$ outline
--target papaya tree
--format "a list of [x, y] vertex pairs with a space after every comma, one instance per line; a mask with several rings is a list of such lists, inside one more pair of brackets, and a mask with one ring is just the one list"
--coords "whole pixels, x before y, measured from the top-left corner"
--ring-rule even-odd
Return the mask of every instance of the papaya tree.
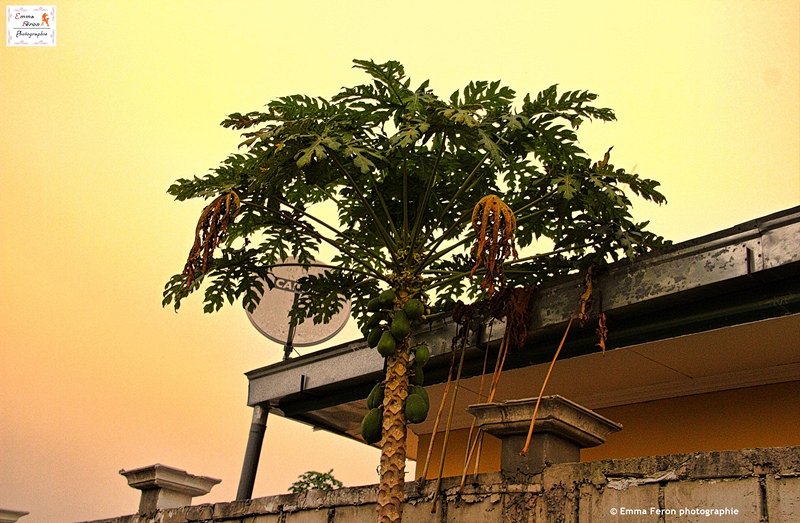
[[420, 403], [423, 356], [412, 341], [414, 322], [461, 299], [475, 300], [503, 286], [534, 285], [624, 256], [635, 256], [663, 243], [662, 238], [646, 230], [647, 223], [636, 223], [630, 213], [633, 195], [659, 203], [665, 202], [656, 182], [612, 165], [609, 154], [594, 162], [579, 144], [576, 132], [584, 120], [613, 121], [613, 110], [593, 105], [596, 95], [587, 91], [558, 92], [557, 85], [523, 98], [499, 82], [473, 81], [447, 98], [436, 96], [427, 81], [413, 85], [399, 62], [353, 61], [368, 76], [367, 83], [343, 88], [330, 99], [300, 95], [286, 96], [270, 102], [263, 111], [230, 114], [221, 124], [242, 133], [241, 147], [204, 176], [178, 180], [167, 191], [178, 200], [209, 199], [197, 225], [195, 240], [182, 273], [173, 276], [164, 289], [164, 303], [178, 308], [184, 298], [204, 285], [204, 310], [210, 313], [238, 300], [250, 311], [256, 306], [272, 271], [293, 256], [293, 264], [309, 266], [323, 244], [334, 252], [324, 274], [301, 279], [302, 293], [291, 313], [296, 321], [326, 322], [348, 299], [368, 341], [386, 358], [385, 380], [371, 400], [378, 429], [365, 436], [381, 446], [378, 521], [399, 521], [402, 513], [407, 421], [419, 421], [427, 406]]

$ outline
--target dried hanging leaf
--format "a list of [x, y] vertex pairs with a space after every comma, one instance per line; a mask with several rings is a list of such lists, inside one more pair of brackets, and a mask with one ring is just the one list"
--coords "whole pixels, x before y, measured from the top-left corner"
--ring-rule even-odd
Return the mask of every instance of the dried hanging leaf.
[[606, 322], [606, 316], [604, 312], [600, 312], [598, 320], [598, 326], [596, 330], [596, 333], [598, 337], [598, 345], [604, 353], [606, 349], [606, 344], [608, 333]]
[[600, 171], [604, 169], [608, 166], [610, 159], [610, 154], [613, 146], [606, 151], [602, 160], [594, 163], [593, 167], [595, 171]]
[[241, 205], [240, 198], [233, 190], [219, 196], [206, 206], [202, 212], [196, 228], [194, 243], [190, 251], [183, 273], [187, 276], [186, 287], [190, 286], [198, 275], [207, 274], [209, 261], [212, 257], [214, 249], [223, 241], [227, 234], [228, 229], [235, 218]]
[[505, 303], [506, 331], [514, 348], [519, 349], [523, 348], [527, 340], [528, 329], [531, 319], [531, 310], [530, 303], [535, 287], [530, 286], [528, 287], [516, 287], [510, 290], [509, 296]]
[[588, 309], [592, 299], [593, 293], [593, 286], [592, 269], [590, 266], [584, 278], [584, 290], [580, 296], [577, 311], [574, 317], [583, 325], [588, 320], [589, 316]]
[[486, 270], [481, 286], [490, 298], [493, 295], [497, 284], [502, 286], [505, 280], [503, 270], [503, 262], [510, 257], [516, 259], [517, 255], [514, 243], [514, 235], [516, 224], [516, 218], [512, 210], [496, 195], [489, 195], [482, 198], [474, 207], [471, 222], [478, 238], [474, 250], [476, 261], [469, 275], [474, 276], [476, 271], [482, 267]]

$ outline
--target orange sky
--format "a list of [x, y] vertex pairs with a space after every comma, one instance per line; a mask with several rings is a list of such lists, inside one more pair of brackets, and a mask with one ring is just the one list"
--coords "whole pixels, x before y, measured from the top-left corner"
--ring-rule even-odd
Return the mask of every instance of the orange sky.
[[[57, 47], [42, 48], [0, 47], [0, 490], [0, 507], [31, 512], [25, 523], [94, 519], [135, 512], [139, 496], [116, 471], [159, 462], [223, 480], [201, 502], [231, 500], [235, 495], [250, 420], [244, 372], [278, 360], [282, 350], [256, 333], [240, 308], [230, 307], [215, 315], [202, 315], [199, 299], [188, 299], [179, 315], [159, 305], [163, 283], [183, 264], [202, 202], [176, 203], [164, 192], [174, 179], [204, 173], [235, 148], [237, 135], [216, 125], [227, 113], [256, 110], [273, 97], [300, 92], [329, 96], [362, 78], [349, 67], [351, 58], [398, 59], [417, 82], [428, 77], [442, 96], [473, 79], [501, 79], [523, 94], [555, 84], [600, 93], [599, 102], [615, 109], [620, 122], [582, 127], [585, 146], [596, 155], [614, 144], [614, 162], [661, 181], [670, 203], [666, 207], [644, 206], [635, 213], [664, 235], [678, 242], [800, 203], [800, 3], [796, 1], [610, 2], [502, 2], [503, 10], [490, 10], [488, 2], [408, 2], [402, 7], [379, 7], [375, 2], [153, 2], [76, 0], [56, 3]], [[347, 485], [376, 482], [377, 451], [271, 416], [254, 495], [283, 492], [304, 470], [330, 470]], [[328, 345], [356, 337], [353, 324]]]

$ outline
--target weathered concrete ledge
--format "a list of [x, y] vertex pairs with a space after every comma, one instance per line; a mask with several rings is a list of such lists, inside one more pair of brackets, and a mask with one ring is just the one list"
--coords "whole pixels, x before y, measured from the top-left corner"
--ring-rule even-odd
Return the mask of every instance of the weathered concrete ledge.
[[537, 399], [531, 398], [479, 404], [469, 406], [467, 411], [475, 417], [479, 430], [501, 439], [501, 471], [508, 473], [539, 473], [549, 464], [580, 462], [580, 450], [602, 444], [608, 434], [621, 430], [622, 426], [578, 404], [558, 395], [542, 397], [535, 425], [536, 434], [525, 457], [521, 452], [525, 446], [532, 419], [536, 411]]
[[30, 513], [29, 512], [6, 509], [0, 508], [0, 523], [15, 523], [22, 517]]
[[[448, 478], [443, 481], [440, 499], [435, 512], [431, 513], [435, 481], [406, 484], [407, 503], [402, 520], [410, 523], [481, 522], [542, 522], [586, 523], [602, 521], [673, 522], [702, 521], [794, 523], [800, 511], [800, 446], [697, 453], [554, 465], [535, 475], [484, 474], [469, 477], [465, 489], [459, 493], [460, 478]], [[190, 506], [100, 520], [95, 523], [344, 523], [367, 522], [374, 520], [377, 486], [366, 486], [259, 498], [252, 500]]]

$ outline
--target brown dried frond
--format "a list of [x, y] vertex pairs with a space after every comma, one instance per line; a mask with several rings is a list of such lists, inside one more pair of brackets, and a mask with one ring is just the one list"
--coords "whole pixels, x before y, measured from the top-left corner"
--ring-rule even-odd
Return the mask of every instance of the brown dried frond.
[[606, 151], [602, 160], [597, 162], [592, 166], [595, 171], [601, 171], [607, 167], [609, 163], [610, 159], [610, 154], [613, 148], [613, 146]]
[[[590, 267], [587, 272], [584, 279], [584, 289], [579, 299], [578, 308], [574, 316], [582, 325], [589, 319], [589, 308], [591, 304], [593, 296], [593, 281], [592, 268]], [[606, 316], [602, 309], [602, 297], [601, 295], [600, 306], [601, 310], [598, 315], [598, 324], [595, 332], [598, 338], [598, 345], [604, 353], [606, 349], [606, 343], [608, 335], [608, 330], [606, 322]]]
[[600, 312], [598, 320], [598, 326], [596, 330], [596, 333], [598, 337], [598, 345], [604, 353], [606, 349], [606, 344], [608, 333], [608, 329], [606, 323], [606, 316], [604, 312]]
[[488, 195], [480, 199], [473, 210], [471, 221], [477, 237], [474, 253], [476, 261], [469, 275], [474, 276], [476, 271], [482, 267], [486, 270], [481, 285], [489, 297], [493, 295], [497, 284], [501, 286], [505, 283], [503, 264], [507, 258], [512, 257], [516, 260], [517, 254], [514, 243], [514, 234], [516, 226], [516, 218], [512, 210], [496, 195]]
[[536, 289], [535, 285], [526, 287], [500, 288], [488, 301], [488, 311], [491, 316], [497, 319], [505, 319], [505, 336], [510, 337], [513, 348], [518, 349], [523, 347], [527, 339], [527, 334], [532, 312], [530, 304], [532, 296]]
[[588, 320], [589, 316], [588, 309], [592, 299], [593, 293], [593, 284], [592, 269], [590, 266], [584, 278], [584, 289], [579, 299], [578, 308], [574, 317], [583, 325]]
[[207, 273], [209, 262], [215, 249], [225, 238], [229, 228], [236, 216], [241, 204], [239, 197], [233, 190], [219, 196], [203, 209], [196, 228], [194, 243], [190, 251], [183, 273], [187, 277], [186, 286], [190, 287], [198, 274], [203, 275]]
[[505, 307], [506, 323], [506, 331], [514, 348], [521, 349], [527, 341], [528, 329], [531, 319], [531, 310], [530, 303], [535, 287], [530, 286], [528, 287], [516, 287], [511, 290], [510, 295]]

